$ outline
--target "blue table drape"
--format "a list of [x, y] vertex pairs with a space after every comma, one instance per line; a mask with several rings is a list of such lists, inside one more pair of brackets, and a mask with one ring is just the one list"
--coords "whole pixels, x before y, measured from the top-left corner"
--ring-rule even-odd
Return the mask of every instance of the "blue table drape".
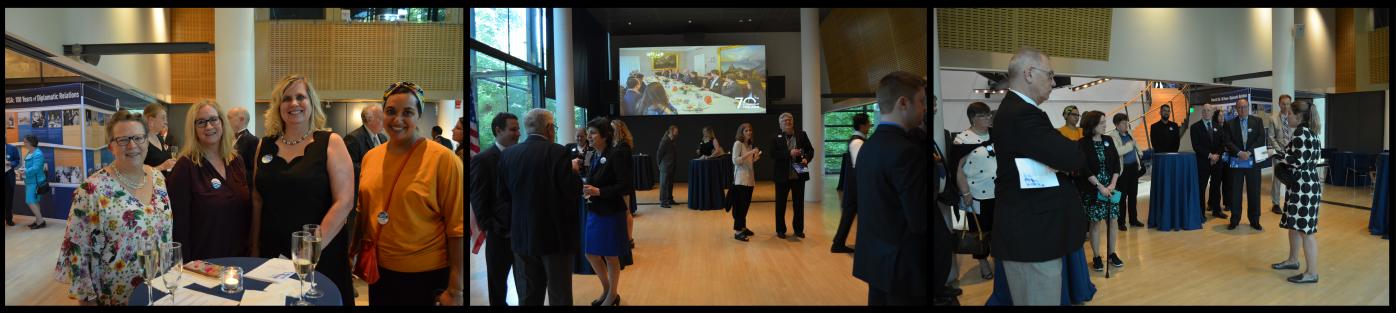
[[1200, 229], [1204, 217], [1201, 211], [1201, 196], [1199, 192], [1196, 161], [1194, 153], [1183, 152], [1181, 153], [1166, 153], [1154, 154], [1153, 162], [1154, 166], [1150, 191], [1148, 227], [1163, 231]]
[[724, 208], [724, 190], [732, 185], [734, 172], [730, 155], [712, 159], [695, 159], [690, 161], [690, 166], [688, 196], [688, 205], [690, 209], [701, 210], [715, 210]]
[[[257, 290], [261, 291], [270, 286], [267, 282], [243, 278], [244, 291], [233, 294], [223, 292], [220, 287], [209, 288], [198, 284], [193, 284], [178, 288], [176, 296], [182, 298], [188, 291], [196, 291], [235, 301], [240, 301], [245, 290]], [[315, 281], [318, 285], [317, 289], [324, 293], [322, 297], [315, 299], [305, 298], [315, 306], [343, 306], [343, 300], [338, 288], [329, 278], [316, 270]], [[206, 262], [225, 266], [237, 266], [242, 268], [245, 273], [250, 272], [270, 259], [263, 258], [240, 257], [226, 257], [205, 260]], [[148, 306], [145, 282], [136, 286], [127, 305], [134, 306]], [[151, 300], [158, 301], [167, 295], [163, 292], [152, 288]], [[293, 305], [297, 299], [294, 297], [286, 297], [286, 305]], [[182, 275], [198, 275], [186, 272]], [[306, 282], [310, 281], [308, 276]]]
[[1389, 152], [1378, 154], [1377, 184], [1373, 198], [1369, 223], [1369, 229], [1372, 235], [1383, 235], [1383, 239], [1389, 239], [1390, 233], [1389, 204], [1388, 190], [1390, 189], [1389, 182]]
[[1328, 159], [1329, 169], [1328, 173], [1325, 178], [1324, 183], [1339, 186], [1366, 186], [1372, 183], [1371, 177], [1365, 174], [1353, 178], [1349, 183], [1348, 172], [1349, 169], [1356, 169], [1362, 173], [1365, 173], [1373, 163], [1375, 155], [1361, 153], [1350, 151], [1333, 151]]
[[[1084, 253], [1084, 247], [1075, 252], [1070, 254], [1063, 258], [1063, 267], [1062, 306], [1066, 306], [1091, 301], [1097, 290], [1092, 282]], [[985, 306], [1012, 306], [1013, 304], [1002, 261], [995, 257], [995, 274], [993, 292], [986, 302]]]
[[653, 189], [656, 183], [657, 171], [657, 167], [653, 156], [645, 154], [636, 154], [632, 156], [634, 175], [634, 190], [649, 190]]

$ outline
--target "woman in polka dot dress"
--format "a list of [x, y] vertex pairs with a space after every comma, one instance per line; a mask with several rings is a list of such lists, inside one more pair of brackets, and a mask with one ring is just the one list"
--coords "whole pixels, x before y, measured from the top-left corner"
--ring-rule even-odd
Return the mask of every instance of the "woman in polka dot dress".
[[[978, 213], [971, 210], [979, 223], [972, 221], [968, 223], [972, 233], [981, 231], [988, 235], [992, 230], [994, 206], [995, 208], [994, 181], [998, 169], [989, 130], [992, 123], [992, 114], [988, 105], [982, 102], [976, 102], [969, 105], [966, 113], [971, 122], [971, 128], [956, 135], [953, 144], [973, 150], [959, 160], [957, 181], [961, 195], [961, 202], [970, 203], [976, 200], [980, 204]], [[987, 258], [990, 253], [986, 250], [984, 254], [973, 255], [980, 263], [980, 275], [986, 280], [993, 280], [993, 267]]]
[[1294, 171], [1297, 182], [1293, 187], [1287, 188], [1283, 216], [1280, 223], [1281, 228], [1289, 229], [1289, 257], [1283, 262], [1272, 264], [1272, 268], [1279, 270], [1288, 270], [1299, 269], [1298, 254], [1302, 242], [1307, 267], [1305, 272], [1288, 278], [1289, 283], [1314, 283], [1318, 282], [1317, 263], [1318, 252], [1315, 236], [1319, 213], [1322, 184], [1318, 177], [1317, 167], [1322, 147], [1317, 137], [1322, 129], [1316, 112], [1310, 103], [1301, 100], [1291, 103], [1292, 113], [1286, 117], [1291, 125], [1299, 125], [1295, 128], [1293, 138], [1286, 147], [1280, 162], [1291, 165]]

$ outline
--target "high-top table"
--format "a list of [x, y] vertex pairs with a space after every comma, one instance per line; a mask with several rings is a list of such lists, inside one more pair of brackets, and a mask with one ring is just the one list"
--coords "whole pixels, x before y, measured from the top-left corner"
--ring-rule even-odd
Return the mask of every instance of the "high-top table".
[[[196, 284], [180, 287], [176, 292], [178, 297], [183, 297], [183, 294], [192, 291], [196, 291], [231, 300], [236, 302], [241, 300], [245, 290], [264, 290], [271, 285], [270, 283], [243, 277], [243, 284], [244, 290], [231, 294], [223, 292], [219, 286], [211, 288]], [[337, 285], [322, 273], [315, 271], [317, 288], [324, 295], [315, 299], [305, 298], [315, 306], [342, 306], [342, 296], [339, 292]], [[209, 263], [225, 266], [237, 266], [242, 268], [246, 274], [270, 260], [265, 258], [241, 257], [226, 257], [204, 260]], [[129, 306], [148, 306], [145, 282], [135, 286], [128, 303]], [[151, 300], [158, 301], [168, 294], [152, 288]], [[293, 305], [297, 299], [293, 297], [286, 297], [286, 305]], [[182, 275], [199, 275], [187, 271]], [[310, 281], [308, 276], [306, 282]]]
[[1194, 153], [1188, 152], [1179, 153], [1161, 153], [1153, 154], [1153, 167], [1149, 208], [1148, 227], [1164, 231], [1200, 229], [1204, 217], [1201, 212], [1201, 197], [1198, 185], [1197, 166]]

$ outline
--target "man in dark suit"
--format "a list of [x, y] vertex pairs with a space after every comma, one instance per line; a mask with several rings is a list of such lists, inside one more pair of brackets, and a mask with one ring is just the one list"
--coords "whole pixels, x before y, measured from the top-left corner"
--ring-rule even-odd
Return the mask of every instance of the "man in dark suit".
[[491, 124], [491, 131], [495, 138], [495, 144], [470, 159], [470, 185], [471, 207], [475, 215], [478, 227], [486, 233], [486, 257], [488, 298], [490, 306], [506, 306], [508, 272], [512, 266], [514, 257], [510, 238], [511, 204], [507, 199], [497, 198], [496, 187], [499, 159], [502, 151], [516, 144], [519, 137], [519, 125], [517, 117], [510, 113], [502, 112], [495, 115]]
[[1150, 127], [1150, 138], [1154, 153], [1163, 153], [1178, 152], [1181, 130], [1179, 125], [1171, 120], [1171, 105], [1166, 103], [1159, 109], [1160, 119]]
[[253, 168], [257, 161], [255, 155], [258, 138], [250, 132], [247, 128], [250, 118], [248, 111], [241, 107], [235, 107], [228, 110], [227, 115], [232, 128], [236, 130], [235, 145], [235, 150], [245, 166], [247, 175], [253, 174]]
[[794, 210], [792, 225], [796, 236], [804, 239], [804, 196], [805, 182], [809, 180], [809, 173], [798, 173], [793, 165], [797, 164], [808, 170], [807, 164], [814, 158], [815, 153], [806, 133], [795, 129], [793, 113], [785, 112], [780, 115], [778, 119], [781, 130], [773, 140], [772, 150], [776, 203], [775, 218], [776, 224], [776, 233], [779, 238], [786, 238], [786, 228], [784, 220], [787, 196], [790, 196], [790, 200]]
[[869, 117], [864, 113], [860, 113], [851, 117], [854, 130], [848, 141], [846, 153], [842, 157], [839, 183], [835, 189], [839, 191], [840, 205], [842, 210], [840, 219], [831, 248], [831, 253], [851, 253], [856, 251], [846, 246], [846, 239], [857, 213], [856, 169], [855, 164], [857, 153], [861, 150], [861, 146], [866, 142], [865, 135], [871, 128]]
[[534, 108], [525, 115], [524, 123], [528, 136], [525, 141], [503, 151], [498, 168], [498, 200], [511, 202], [511, 214], [510, 233], [514, 255], [515, 279], [521, 305], [542, 305], [545, 288], [550, 305], [569, 306], [573, 303], [571, 277], [574, 256], [579, 250], [580, 221], [576, 201], [581, 195], [581, 183], [578, 174], [572, 171], [567, 151], [553, 141], [556, 135], [556, 127], [552, 113], [544, 109]]
[[362, 157], [370, 150], [379, 145], [387, 143], [388, 137], [383, 133], [384, 129], [384, 118], [381, 106], [371, 105], [362, 110], [360, 114], [363, 125], [348, 134], [345, 138], [345, 143], [354, 165], [356, 179], [360, 172]]
[[1235, 105], [1238, 112], [1238, 117], [1226, 123], [1222, 136], [1222, 144], [1228, 157], [1234, 159], [1254, 162], [1249, 168], [1239, 167], [1230, 167], [1230, 187], [1228, 192], [1232, 194], [1231, 201], [1228, 205], [1232, 210], [1231, 220], [1228, 229], [1235, 229], [1240, 221], [1242, 184], [1245, 184], [1245, 196], [1248, 201], [1247, 213], [1250, 226], [1256, 230], [1262, 230], [1260, 223], [1260, 187], [1261, 169], [1269, 166], [1269, 158], [1262, 161], [1256, 160], [1254, 154], [1257, 148], [1266, 147], [1268, 143], [1264, 123], [1260, 118], [1250, 115], [1251, 109], [1248, 99], [1238, 99]]
[[[1214, 107], [1210, 104], [1201, 105], [1201, 114], [1202, 118], [1191, 126], [1189, 132], [1193, 149], [1196, 157], [1199, 179], [1199, 195], [1205, 205], [1202, 209], [1205, 217], [1207, 209], [1211, 208], [1213, 216], [1219, 218], [1228, 218], [1221, 210], [1221, 171], [1220, 152], [1220, 125], [1213, 124]], [[1206, 194], [1210, 189], [1210, 197]]]
[[676, 170], [677, 156], [676, 143], [678, 128], [674, 125], [670, 125], [666, 134], [662, 136], [656, 153], [656, 157], [659, 163], [660, 189], [659, 195], [660, 207], [669, 208], [675, 203], [672, 194], [673, 184], [673, 180]]
[[[926, 112], [926, 81], [919, 76], [900, 71], [883, 76], [876, 94], [880, 107], [880, 121], [875, 132], [860, 149], [856, 156], [858, 160], [856, 177], [858, 207], [863, 216], [858, 219], [860, 233], [856, 240], [857, 248], [854, 252], [853, 275], [868, 284], [869, 305], [927, 305], [931, 277], [927, 266], [930, 260], [928, 228], [929, 212], [926, 175], [929, 157], [925, 148], [920, 145], [926, 138], [916, 138], [910, 131], [920, 124]], [[777, 149], [775, 155], [782, 155], [785, 150]]]
[[[993, 254], [1004, 261], [1005, 274], [1012, 293], [1013, 304], [1021, 305], [1058, 305], [1062, 296], [1062, 256], [1082, 249], [1086, 227], [1086, 219], [1079, 192], [1066, 173], [1078, 170], [1084, 166], [1085, 158], [1075, 143], [1053, 128], [1048, 116], [1039, 106], [1048, 99], [1052, 89], [1054, 72], [1046, 55], [1035, 49], [1026, 48], [1019, 51], [1010, 62], [1008, 74], [1010, 92], [1006, 94], [994, 118], [991, 136], [996, 142], [999, 180], [994, 189], [998, 200], [994, 221], [995, 234], [991, 237]], [[1020, 184], [1020, 170], [1017, 163], [1019, 159], [1038, 163], [1056, 173], [1057, 186], [1024, 189]]]
[[448, 139], [443, 136], [444, 130], [439, 126], [433, 126], [432, 131], [432, 140], [453, 151], [455, 150], [454, 144]]

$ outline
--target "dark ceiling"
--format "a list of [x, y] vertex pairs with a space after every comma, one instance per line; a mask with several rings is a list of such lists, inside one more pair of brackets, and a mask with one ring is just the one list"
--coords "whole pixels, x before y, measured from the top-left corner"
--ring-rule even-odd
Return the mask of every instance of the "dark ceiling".
[[[799, 32], [799, 8], [591, 8], [586, 10], [595, 17], [611, 35], [637, 35], [660, 34], [752, 32]], [[820, 8], [820, 20], [829, 14], [830, 9]]]

